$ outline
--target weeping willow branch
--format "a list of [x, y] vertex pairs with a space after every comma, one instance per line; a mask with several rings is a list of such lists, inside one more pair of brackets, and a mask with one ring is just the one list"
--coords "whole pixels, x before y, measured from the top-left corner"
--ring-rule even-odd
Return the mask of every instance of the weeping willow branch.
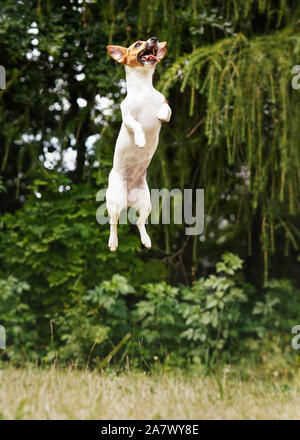
[[[179, 58], [165, 73], [160, 82], [160, 89], [166, 93], [179, 82], [181, 93], [191, 93], [191, 102], [200, 102], [195, 99], [195, 94], [206, 101], [206, 111], [203, 116], [194, 104], [191, 112], [201, 119], [205, 116], [205, 126], [204, 130], [208, 145], [214, 146], [215, 156], [223, 154], [226, 147], [226, 166], [240, 166], [242, 157], [249, 174], [247, 189], [251, 201], [253, 214], [259, 205], [264, 220], [263, 237], [263, 249], [267, 253], [270, 248], [274, 249], [274, 240], [271, 236], [274, 226], [274, 218], [282, 213], [294, 215], [299, 211], [299, 192], [300, 186], [299, 171], [300, 167], [299, 130], [300, 113], [299, 108], [299, 92], [291, 87], [293, 65], [299, 63], [300, 37], [291, 27], [270, 35], [256, 37], [249, 39], [240, 33], [236, 36], [219, 41], [214, 44], [196, 48], [190, 53]], [[216, 167], [218, 162], [209, 164]], [[208, 194], [211, 189], [207, 187]]]

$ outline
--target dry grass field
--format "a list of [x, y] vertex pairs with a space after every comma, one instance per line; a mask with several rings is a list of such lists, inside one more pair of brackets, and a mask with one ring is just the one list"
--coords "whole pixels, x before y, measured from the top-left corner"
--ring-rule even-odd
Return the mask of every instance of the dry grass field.
[[300, 374], [292, 374], [289, 379], [277, 377], [273, 375], [266, 379], [258, 373], [251, 378], [243, 380], [229, 371], [225, 371], [219, 375], [206, 376], [198, 374], [173, 373], [149, 374], [138, 372], [129, 372], [118, 375], [113, 373], [100, 373], [88, 371], [50, 369], [46, 370], [34, 368], [18, 369], [6, 367], [0, 371], [0, 418], [5, 419], [300, 419]]

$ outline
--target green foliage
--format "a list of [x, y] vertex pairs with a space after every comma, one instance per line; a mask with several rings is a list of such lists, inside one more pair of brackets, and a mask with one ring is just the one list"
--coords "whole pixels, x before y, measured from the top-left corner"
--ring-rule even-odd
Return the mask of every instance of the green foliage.
[[[241, 260], [237, 257], [228, 253], [223, 255], [222, 262], [217, 264], [217, 272], [223, 271], [224, 275], [211, 275], [206, 279], [202, 278], [196, 282], [192, 288], [184, 290], [184, 297], [185, 301], [183, 317], [188, 328], [181, 336], [187, 339], [191, 340], [199, 344], [205, 343], [206, 349], [210, 350], [215, 348], [219, 350], [223, 349], [226, 343], [231, 343], [242, 334], [243, 330], [242, 319], [242, 304], [248, 301], [248, 297], [246, 289], [228, 275], [234, 275], [236, 270], [241, 266]], [[197, 351], [197, 344], [194, 349]]]
[[[8, 273], [12, 271], [16, 276], [27, 280], [34, 290], [31, 296], [32, 305], [39, 308], [41, 304], [49, 311], [52, 307], [56, 310], [58, 306], [62, 307], [66, 300], [73, 296], [79, 295], [102, 280], [110, 277], [117, 271], [126, 273], [130, 279], [133, 274], [138, 277], [143, 271], [143, 265], [139, 258], [138, 251], [140, 247], [137, 234], [125, 236], [127, 226], [119, 229], [120, 242], [119, 259], [108, 250], [107, 244], [109, 233], [109, 225], [101, 226], [96, 223], [95, 215], [97, 207], [94, 190], [88, 185], [80, 185], [69, 190], [58, 192], [55, 187], [51, 191], [51, 181], [46, 181], [48, 186], [42, 186], [39, 180], [39, 190], [42, 197], [30, 196], [24, 208], [13, 215], [8, 213], [2, 216], [0, 255]], [[64, 189], [69, 181], [65, 178], [64, 182]], [[55, 181], [54, 186], [62, 184], [61, 178], [59, 184]]]
[[260, 336], [265, 336], [267, 331], [272, 327], [274, 329], [279, 329], [286, 333], [290, 333], [291, 329], [299, 319], [299, 298], [298, 300], [299, 291], [294, 288], [290, 280], [269, 280], [264, 287], [264, 301], [257, 301], [253, 310], [253, 314], [255, 319], [259, 316], [259, 320], [262, 326], [259, 330]]
[[[286, 337], [299, 317], [299, 291], [286, 281], [271, 280], [265, 287], [258, 300], [254, 287], [241, 280], [237, 271], [242, 267], [242, 262], [236, 255], [225, 253], [216, 268], [216, 274], [212, 274], [206, 278], [202, 277], [191, 286], [172, 287], [164, 282], [146, 284], [139, 288], [134, 288], [125, 277], [117, 274], [86, 291], [85, 295], [73, 296], [64, 308], [53, 313], [46, 312], [48, 331], [44, 330], [42, 320], [35, 320], [32, 312], [29, 308], [30, 300], [28, 293], [29, 286], [10, 276], [7, 281], [1, 280], [0, 287], [3, 291], [5, 300], [1, 309], [0, 322], [7, 326], [12, 345], [8, 347], [6, 355], [16, 362], [22, 362], [22, 351], [26, 350], [28, 360], [37, 359], [43, 364], [57, 362], [63, 365], [73, 363], [81, 367], [90, 366], [102, 368], [110, 362], [123, 367], [126, 358], [132, 366], [151, 368], [154, 364], [161, 363], [173, 366], [185, 366], [202, 363], [208, 366], [221, 362], [236, 362], [250, 350], [259, 357], [261, 346], [258, 341], [263, 338], [267, 341], [276, 338], [278, 344], [286, 348], [287, 341]], [[35, 331], [29, 331], [31, 324], [35, 323]], [[40, 351], [35, 350], [38, 342]], [[6, 314], [9, 307], [11, 312]]]
[[29, 303], [30, 287], [27, 282], [20, 281], [13, 276], [10, 276], [6, 279], [0, 279], [0, 291], [1, 295], [0, 308], [0, 324], [3, 325], [6, 331], [6, 344], [8, 348], [7, 355], [9, 359], [16, 362], [20, 362], [30, 360], [32, 361], [38, 358], [38, 353], [36, 352], [38, 336], [35, 329], [36, 317], [30, 308]]
[[101, 359], [104, 355], [109, 353], [130, 330], [130, 325], [129, 306], [128, 302], [130, 295], [135, 295], [135, 290], [123, 276], [116, 274], [108, 281], [104, 281], [94, 288], [87, 291], [86, 295], [80, 297], [77, 303], [67, 309], [64, 315], [57, 312], [51, 321], [54, 329], [54, 334], [51, 345], [51, 351], [44, 357], [43, 361], [48, 362], [57, 357], [61, 361], [65, 363], [72, 361], [78, 363], [82, 366], [89, 363], [92, 355], [94, 365], [101, 363]]
[[154, 284], [149, 284], [142, 286], [145, 299], [141, 299], [136, 305], [133, 315], [135, 322], [135, 335], [138, 341], [137, 360], [140, 356], [148, 361], [169, 359], [169, 357], [174, 358], [174, 363], [181, 364], [183, 361], [182, 356], [185, 351], [180, 349], [179, 338], [180, 333], [184, 328], [180, 311], [180, 292], [179, 288], [169, 286], [164, 282]]
[[294, 128], [300, 116], [297, 109], [298, 96], [290, 85], [292, 79], [290, 66], [296, 65], [300, 49], [300, 36], [292, 26], [274, 34], [258, 36], [250, 39], [239, 33], [229, 38], [225, 38], [214, 44], [197, 47], [190, 53], [182, 55], [162, 76], [160, 84], [164, 92], [178, 84], [182, 93], [190, 89], [191, 115], [199, 110], [195, 107], [195, 93], [206, 99], [205, 110], [201, 116], [205, 122], [205, 132], [208, 144], [212, 146], [209, 161], [216, 164], [215, 170], [208, 166], [206, 161], [201, 168], [201, 185], [206, 188], [206, 203], [213, 203], [217, 190], [215, 186], [216, 176], [221, 194], [228, 185], [228, 176], [223, 172], [226, 167], [225, 163], [246, 166], [242, 185], [236, 181], [235, 190], [239, 207], [244, 213], [246, 223], [259, 210], [261, 215], [263, 248], [266, 266], [269, 254], [275, 250], [274, 229], [283, 231], [291, 246], [297, 249], [295, 222], [293, 217], [297, 210], [295, 202], [299, 197], [299, 164], [300, 160], [298, 144], [299, 132]]

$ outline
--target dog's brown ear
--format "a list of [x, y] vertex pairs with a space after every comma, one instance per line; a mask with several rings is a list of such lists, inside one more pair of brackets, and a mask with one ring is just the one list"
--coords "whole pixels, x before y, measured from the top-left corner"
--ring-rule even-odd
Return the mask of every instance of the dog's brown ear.
[[127, 48], [125, 47], [114, 45], [108, 45], [107, 48], [107, 50], [110, 56], [116, 61], [120, 63], [121, 63], [123, 58], [127, 51]]
[[158, 44], [158, 51], [157, 56], [159, 59], [160, 61], [165, 55], [167, 50], [166, 45], [167, 47], [167, 42], [165, 41]]

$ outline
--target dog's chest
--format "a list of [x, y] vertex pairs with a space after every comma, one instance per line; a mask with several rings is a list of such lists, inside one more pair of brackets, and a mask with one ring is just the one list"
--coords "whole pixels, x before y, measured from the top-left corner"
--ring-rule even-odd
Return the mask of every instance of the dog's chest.
[[157, 117], [157, 113], [163, 102], [163, 96], [157, 91], [154, 89], [149, 91], [143, 91], [129, 97], [129, 104], [133, 115], [136, 119], [141, 125], [146, 134], [151, 134], [151, 131], [153, 131], [153, 135], [157, 135], [157, 132], [160, 128], [161, 124]]

